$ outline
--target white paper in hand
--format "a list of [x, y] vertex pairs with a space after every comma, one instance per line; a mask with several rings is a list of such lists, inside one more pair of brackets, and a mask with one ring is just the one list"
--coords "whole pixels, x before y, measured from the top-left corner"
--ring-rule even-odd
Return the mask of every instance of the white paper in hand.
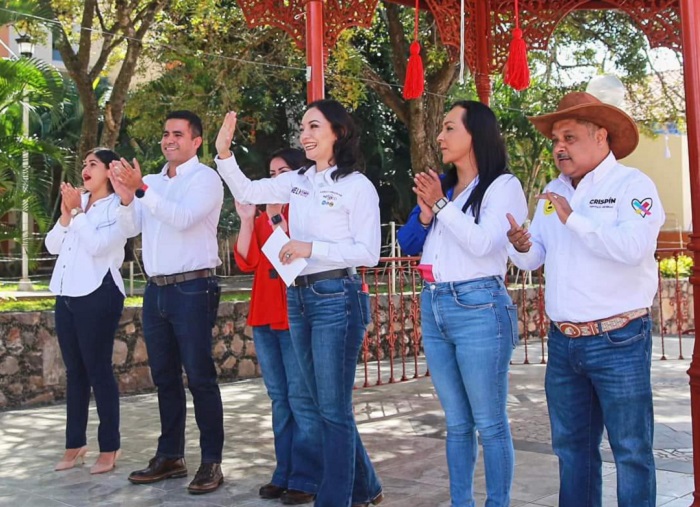
[[288, 264], [282, 264], [279, 258], [279, 254], [283, 246], [289, 242], [289, 236], [278, 226], [262, 247], [262, 251], [270, 261], [273, 266], [279, 275], [284, 281], [287, 286], [291, 285], [295, 279], [307, 265], [307, 261], [303, 258], [299, 258]]

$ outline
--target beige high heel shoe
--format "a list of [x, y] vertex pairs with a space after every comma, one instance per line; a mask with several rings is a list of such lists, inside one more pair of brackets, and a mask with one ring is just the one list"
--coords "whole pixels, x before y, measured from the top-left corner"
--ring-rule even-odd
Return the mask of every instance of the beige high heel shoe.
[[107, 452], [102, 452], [93, 466], [91, 467], [90, 472], [92, 474], [99, 474], [109, 472], [115, 468], [117, 459], [120, 457], [122, 451], [118, 450], [117, 451]]
[[70, 469], [74, 467], [77, 461], [84, 464], [84, 458], [87, 452], [87, 446], [80, 447], [82, 448], [66, 449], [62, 460], [57, 463], [54, 470], [57, 471], [61, 471]]

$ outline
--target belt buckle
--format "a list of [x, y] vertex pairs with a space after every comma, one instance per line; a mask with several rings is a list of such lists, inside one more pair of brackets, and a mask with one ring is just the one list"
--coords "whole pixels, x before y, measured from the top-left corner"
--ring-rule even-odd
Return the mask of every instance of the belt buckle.
[[559, 325], [560, 331], [566, 336], [570, 338], [576, 338], [582, 336], [582, 331], [580, 327], [575, 324], [566, 322]]

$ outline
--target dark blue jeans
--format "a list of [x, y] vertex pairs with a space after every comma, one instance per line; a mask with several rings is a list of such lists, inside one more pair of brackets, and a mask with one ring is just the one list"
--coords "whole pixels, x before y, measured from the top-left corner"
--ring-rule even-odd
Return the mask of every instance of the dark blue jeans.
[[288, 292], [288, 309], [292, 341], [304, 376], [321, 418], [323, 443], [323, 479], [316, 498], [315, 507], [348, 507], [352, 504], [368, 502], [381, 492], [381, 484], [359, 436], [353, 414], [352, 395], [358, 356], [366, 328], [371, 318], [368, 294], [361, 291], [361, 283], [358, 276], [316, 282], [308, 287], [289, 287]]
[[647, 316], [632, 321], [620, 329], [589, 337], [570, 338], [561, 333], [553, 324], [550, 328], [545, 386], [551, 425], [553, 450], [559, 459], [560, 484], [559, 505], [570, 507], [600, 507], [602, 503], [602, 464], [600, 445], [605, 426], [617, 469], [617, 498], [619, 507], [653, 507], [656, 502], [656, 484], [653, 451], [653, 433], [654, 423], [650, 374], [651, 356], [651, 319]]
[[100, 452], [111, 452], [120, 449], [119, 417], [119, 393], [112, 367], [112, 356], [115, 334], [123, 308], [124, 298], [108, 272], [99, 288], [88, 295], [80, 297], [57, 296], [55, 310], [55, 323], [58, 340], [67, 374], [67, 388], [66, 395], [67, 405], [66, 448], [71, 449], [86, 446], [86, 433], [91, 387], [94, 394], [97, 411], [100, 422], [98, 428], [98, 440]]
[[186, 402], [182, 374], [183, 365], [187, 375], [188, 387], [193, 397], [195, 417], [200, 433], [201, 463], [221, 463], [224, 437], [222, 402], [212, 355], [212, 327], [215, 321], [219, 298], [219, 286], [215, 277], [198, 279], [160, 287], [149, 282], [145, 290], [143, 312], [143, 326], [152, 378], [157, 388], [161, 423], [161, 433], [156, 454], [170, 459], [184, 457], [186, 410]]
[[272, 402], [272, 421], [277, 465], [270, 482], [279, 487], [316, 494], [323, 475], [321, 446], [318, 441], [321, 430], [321, 422], [294, 351], [289, 330], [272, 330], [269, 325], [252, 327], [256, 352], [267, 392]]

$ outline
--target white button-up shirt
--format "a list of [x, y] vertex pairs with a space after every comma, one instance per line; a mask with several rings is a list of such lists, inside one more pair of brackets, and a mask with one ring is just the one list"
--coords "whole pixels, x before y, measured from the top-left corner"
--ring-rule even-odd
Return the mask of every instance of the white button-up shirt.
[[[95, 201], [87, 212], [76, 215], [65, 228], [58, 221], [44, 239], [48, 252], [58, 256], [51, 278], [49, 289], [56, 295], [75, 297], [85, 296], [95, 291], [101, 284], [108, 271], [121, 292], [125, 294], [123, 281], [119, 270], [124, 260], [125, 252], [126, 236], [116, 224], [116, 217], [120, 202], [116, 194], [112, 194], [107, 197]], [[81, 195], [83, 210], [87, 205], [89, 193]]]
[[158, 174], [145, 175], [143, 179], [148, 188], [142, 198], [136, 198], [127, 206], [120, 206], [118, 213], [119, 224], [129, 238], [142, 232], [144, 270], [149, 276], [170, 275], [194, 270], [214, 268], [221, 264], [218, 254], [217, 229], [223, 198], [223, 185], [215, 171], [200, 162], [196, 156], [177, 167], [174, 179], [168, 176], [168, 165]]
[[518, 221], [524, 221], [528, 214], [527, 203], [520, 181], [514, 175], [506, 174], [500, 176], [489, 185], [481, 204], [479, 224], [477, 224], [470, 208], [466, 212], [462, 212], [462, 208], [478, 182], [478, 177], [473, 180], [468, 187], [438, 213], [425, 241], [421, 263], [432, 265], [432, 271], [436, 282], [448, 282], [463, 281], [490, 276], [505, 276], [508, 256], [506, 248], [508, 242], [506, 234], [510, 227], [505, 213], [511, 213]]
[[241, 171], [233, 155], [225, 160], [216, 158], [217, 169], [237, 200], [255, 204], [272, 203], [289, 203], [289, 230], [291, 239], [312, 243], [311, 257], [301, 274], [306, 275], [333, 269], [376, 265], [379, 258], [381, 242], [378, 196], [376, 189], [365, 176], [357, 172], [349, 174], [335, 181], [331, 177], [335, 167], [331, 167], [318, 174], [314, 165], [302, 174], [297, 171], [283, 173], [274, 178], [251, 181]]
[[532, 246], [528, 253], [519, 253], [509, 244], [509, 253], [514, 263], [523, 270], [538, 269], [544, 262], [546, 283], [545, 300], [547, 315], [554, 321], [584, 322], [607, 318], [620, 313], [651, 306], [658, 286], [657, 267], [654, 256], [658, 234], [666, 217], [655, 186], [651, 179], [639, 170], [620, 165], [611, 153], [598, 167], [586, 175], [574, 190], [569, 178], [562, 175], [548, 184], [545, 191], [551, 191], [566, 198], [573, 210], [566, 224], [562, 224], [549, 201], [539, 201], [530, 230]]

